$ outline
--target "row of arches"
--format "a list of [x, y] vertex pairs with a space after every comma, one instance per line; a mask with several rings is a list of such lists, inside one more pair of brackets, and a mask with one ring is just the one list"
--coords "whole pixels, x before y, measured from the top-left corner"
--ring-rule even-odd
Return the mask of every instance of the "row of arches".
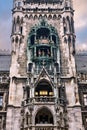
[[16, 17], [14, 17], [13, 22], [16, 24], [23, 24], [23, 17], [20, 17], [19, 15]]
[[24, 44], [22, 44], [23, 42], [23, 37], [18, 35], [14, 35], [11, 39], [12, 45], [12, 52], [16, 52], [18, 48], [19, 52], [20, 53], [22, 45]]
[[65, 37], [64, 38], [64, 42], [67, 43], [71, 43], [75, 44], [75, 37], [74, 37], [70, 35]]
[[57, 14], [53, 15], [53, 14], [48, 15], [50, 14], [46, 15], [48, 14], [43, 15], [39, 14], [35, 15], [30, 14], [32, 15], [25, 15], [25, 18], [30, 19], [43, 19], [41, 18], [53, 19], [53, 20], [61, 18], [61, 15], [55, 15]]
[[[64, 34], [68, 33], [66, 32], [70, 32], [74, 33], [74, 22], [72, 16], [71, 19], [68, 15], [65, 19], [65, 17], [63, 17], [63, 22]], [[23, 29], [23, 25], [22, 27], [23, 23], [23, 17], [18, 16], [13, 19], [12, 32], [13, 33], [17, 31], [21, 33], [22, 35]], [[61, 18], [61, 15], [55, 15], [57, 14], [53, 15], [52, 14], [48, 15], [44, 14], [46, 15], [43, 15], [39, 14], [41, 15], [34, 15], [30, 14], [32, 15], [27, 16], [29, 15], [25, 15], [25, 18], [32, 19], [39, 19], [46, 18], [50, 20], [51, 19], [55, 20], [56, 18], [56, 20]]]
[[23, 39], [23, 38], [18, 36], [14, 36], [13, 38], [12, 36], [12, 43], [15, 43], [13, 42], [18, 43], [22, 43]]

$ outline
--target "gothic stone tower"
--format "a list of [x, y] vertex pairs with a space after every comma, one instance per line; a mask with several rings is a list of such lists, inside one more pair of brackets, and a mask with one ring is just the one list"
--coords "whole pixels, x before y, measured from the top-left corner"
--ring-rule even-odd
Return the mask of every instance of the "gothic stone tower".
[[81, 111], [78, 96], [78, 88], [76, 79], [75, 56], [75, 41], [74, 22], [73, 18], [74, 12], [72, 5], [72, 0], [14, 0], [13, 5], [12, 16], [13, 14], [12, 31], [11, 39], [12, 41], [12, 58], [10, 72], [10, 77], [9, 102], [7, 111], [7, 115], [6, 130], [83, 130], [82, 126]]

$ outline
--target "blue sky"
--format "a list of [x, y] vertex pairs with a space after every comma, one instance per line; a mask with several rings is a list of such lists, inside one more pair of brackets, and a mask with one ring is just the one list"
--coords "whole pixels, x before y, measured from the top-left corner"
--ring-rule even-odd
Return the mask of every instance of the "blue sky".
[[0, 49], [7, 49], [11, 48], [10, 38], [11, 30], [11, 14], [12, 4], [12, 0], [7, 0], [3, 1], [5, 0], [0, 0]]
[[[76, 41], [76, 45], [77, 49], [82, 50], [82, 49], [86, 49], [87, 51], [87, 0], [73, 0], [73, 3], [75, 11], [75, 22], [76, 38], [77, 36]], [[11, 23], [12, 19], [11, 15], [12, 3], [13, 0], [0, 0], [0, 49], [11, 49], [10, 35], [11, 33]]]
[[77, 50], [87, 50], [87, 0], [73, 0], [73, 3], [75, 11], [75, 23], [76, 37], [77, 37], [76, 40], [76, 44]]

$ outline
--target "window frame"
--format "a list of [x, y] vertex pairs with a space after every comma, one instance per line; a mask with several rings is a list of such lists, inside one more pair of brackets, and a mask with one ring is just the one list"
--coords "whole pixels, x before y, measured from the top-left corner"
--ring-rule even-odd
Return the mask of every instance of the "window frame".
[[83, 100], [84, 106], [87, 106], [87, 93], [83, 93]]

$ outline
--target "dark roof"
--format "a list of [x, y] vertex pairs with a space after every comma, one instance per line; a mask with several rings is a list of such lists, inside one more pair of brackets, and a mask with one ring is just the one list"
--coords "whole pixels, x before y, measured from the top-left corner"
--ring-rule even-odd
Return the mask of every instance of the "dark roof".
[[[86, 73], [87, 73], [87, 54], [77, 54], [76, 57], [76, 62], [77, 72]], [[4, 54], [0, 54], [0, 71], [9, 71], [10, 70], [11, 56], [10, 54], [6, 54], [2, 53]]]
[[10, 69], [11, 56], [10, 54], [0, 54], [0, 71], [9, 71]]
[[77, 54], [76, 56], [76, 60], [77, 72], [86, 73], [87, 73], [87, 54]]

